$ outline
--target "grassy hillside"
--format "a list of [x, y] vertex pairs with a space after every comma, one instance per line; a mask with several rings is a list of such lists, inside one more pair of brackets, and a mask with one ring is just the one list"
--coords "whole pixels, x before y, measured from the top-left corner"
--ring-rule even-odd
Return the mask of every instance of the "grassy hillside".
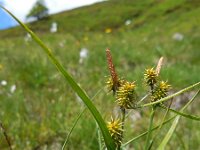
[[[165, 63], [161, 74], [164, 79], [169, 81], [172, 86], [172, 92], [176, 91], [187, 86], [199, 81], [200, 63], [200, 28], [199, 24], [200, 20], [200, 2], [197, 0], [142, 0], [112, 0], [60, 13], [49, 17], [49, 19], [42, 20], [28, 25], [52, 50], [56, 56], [91, 98], [100, 90], [102, 91], [94, 98], [95, 103], [106, 119], [110, 119], [111, 109], [114, 105], [112, 95], [107, 93], [104, 88], [105, 78], [108, 74], [105, 55], [105, 50], [108, 46], [111, 50], [118, 74], [130, 81], [136, 81], [138, 86], [137, 90], [140, 95], [144, 94], [143, 75], [144, 69], [155, 65], [158, 59], [163, 55], [165, 59]], [[26, 33], [19, 26], [5, 31], [0, 31], [0, 82], [7, 81], [7, 85], [0, 85], [0, 120], [5, 125], [14, 149], [46, 149], [60, 149], [60, 148], [79, 112], [83, 109], [83, 105], [75, 94], [55, 68], [50, 62], [48, 58], [33, 40], [25, 40]], [[87, 112], [81, 119], [71, 137], [68, 145], [68, 149], [98, 149], [96, 125], [91, 115]], [[183, 119], [175, 134], [169, 144], [168, 149], [175, 147], [178, 149], [199, 149], [200, 142], [200, 127], [198, 122]], [[125, 132], [125, 141], [147, 129], [146, 122], [149, 116], [148, 110], [139, 112], [142, 118], [135, 120], [130, 118], [126, 124], [127, 128]], [[79, 53], [83, 47], [88, 49], [88, 56], [81, 65], [79, 62]], [[199, 98], [188, 111], [188, 113], [199, 115]], [[144, 138], [130, 145], [130, 149], [142, 149], [144, 144], [145, 138]], [[51, 34], [49, 30], [52, 22], [58, 22], [58, 32]], [[0, 135], [0, 149], [6, 149], [7, 146], [2, 133]], [[157, 139], [153, 146], [156, 147], [160, 140], [167, 131], [167, 127]], [[157, 121], [160, 121], [164, 112], [161, 111], [160, 114], [156, 114]], [[11, 87], [16, 86], [16, 90], [12, 92]], [[130, 24], [126, 26], [127, 20]], [[183, 99], [187, 99], [187, 94]]]

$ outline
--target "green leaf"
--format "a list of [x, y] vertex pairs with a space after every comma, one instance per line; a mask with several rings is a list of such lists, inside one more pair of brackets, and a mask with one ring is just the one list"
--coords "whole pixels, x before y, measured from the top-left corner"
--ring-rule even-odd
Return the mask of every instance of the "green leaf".
[[[79, 114], [72, 126], [68, 134], [62, 147], [62, 150], [64, 150], [65, 147], [68, 142], [69, 139], [73, 131], [79, 120], [87, 109], [86, 106]], [[91, 99], [93, 100], [102, 90], [101, 88]], [[98, 129], [99, 131], [99, 128]]]
[[93, 116], [97, 122], [101, 131], [106, 145], [109, 150], [115, 150], [115, 145], [104, 121], [100, 113], [94, 105], [90, 99], [77, 83], [74, 80], [70, 75], [58, 61], [54, 56], [51, 51], [40, 39], [37, 35], [33, 32], [24, 24], [18, 19], [10, 12], [2, 6], [0, 6], [3, 9], [9, 14], [25, 29], [32, 37], [35, 42], [40, 46], [41, 46], [44, 51], [49, 57], [52, 62], [57, 68], [58, 70], [65, 78], [74, 91], [75, 91], [85, 104], [90, 111]]
[[[180, 115], [176, 117], [171, 126], [168, 132], [165, 136], [161, 143], [158, 147], [157, 150], [164, 150], [165, 148], [165, 147], [169, 141], [171, 137], [175, 131], [176, 127], [178, 124], [179, 120], [181, 116], [182, 115]], [[198, 94], [200, 92], [198, 91], [189, 102], [186, 107], [185, 105], [181, 110], [182, 112], [190, 103], [191, 105], [191, 103], [195, 98]]]
[[[133, 138], [126, 142], [127, 143], [122, 144], [122, 147], [124, 147], [131, 143], [132, 142], [133, 142], [144, 136], [148, 134], [148, 131], [147, 131], [145, 132], [144, 132], [137, 136]], [[162, 126], [163, 125], [167, 124], [168, 123], [176, 117], [177, 116], [174, 116], [164, 122], [162, 122]], [[157, 129], [161, 126], [161, 124], [157, 125], [156, 127], [152, 128], [151, 132]]]
[[[170, 109], [169, 107], [169, 111], [170, 111], [177, 114], [187, 118], [190, 119], [197, 121], [200, 121], [200, 117], [195, 116], [187, 114], [177, 111], [173, 109]], [[160, 106], [161, 108], [166, 109], [168, 109], [164, 106]]]
[[152, 128], [153, 124], [153, 120], [155, 112], [155, 108], [152, 108], [151, 114], [150, 117], [150, 121], [148, 131], [147, 138], [146, 139], [145, 150], [148, 150], [149, 148], [151, 137]]

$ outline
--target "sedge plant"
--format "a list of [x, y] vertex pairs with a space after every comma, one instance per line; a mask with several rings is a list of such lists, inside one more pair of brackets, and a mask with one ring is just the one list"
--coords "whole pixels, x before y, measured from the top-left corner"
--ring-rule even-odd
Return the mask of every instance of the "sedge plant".
[[[167, 81], [163, 81], [160, 76], [160, 72], [163, 58], [160, 59], [155, 70], [153, 67], [147, 68], [144, 72], [144, 82], [149, 88], [145, 97], [145, 98], [141, 100], [138, 99], [138, 94], [136, 90], [136, 81], [128, 81], [119, 77], [115, 69], [110, 50], [108, 48], [106, 51], [107, 61], [110, 74], [106, 83], [110, 91], [112, 91], [116, 103], [121, 113], [117, 116], [111, 116], [111, 120], [106, 123], [106, 121], [101, 114], [87, 94], [84, 91], [73, 78], [70, 74], [55, 57], [50, 48], [33, 32], [10, 12], [6, 9], [0, 5], [0, 7], [4, 10], [9, 14], [19, 23], [22, 28], [31, 35], [33, 40], [44, 50], [44, 53], [48, 56], [52, 63], [62, 75], [63, 75], [67, 82], [82, 100], [87, 108], [93, 116], [98, 126], [98, 128], [101, 133], [105, 146], [109, 150], [119, 150], [123, 148], [123, 147], [140, 138], [146, 136], [146, 140], [144, 148], [149, 150], [152, 146], [154, 138], [152, 138], [152, 132], [157, 129], [173, 120], [174, 120], [171, 127], [168, 132], [163, 139], [160, 145], [157, 146], [157, 149], [164, 149], [175, 130], [176, 127], [181, 116], [195, 121], [200, 121], [200, 117], [184, 113], [185, 108], [189, 106], [193, 100], [194, 100], [198, 93], [179, 111], [174, 110], [165, 106], [165, 102], [185, 92], [190, 90], [195, 87], [199, 87], [200, 81], [179, 91], [168, 96], [168, 92], [171, 87]], [[149, 126], [147, 131], [139, 135], [134, 137], [128, 141], [124, 141], [124, 135], [126, 119], [129, 116], [126, 116], [127, 112], [136, 109], [142, 109], [146, 107], [150, 107], [151, 111], [149, 119]], [[168, 111], [176, 114], [176, 115], [167, 120], [163, 120], [161, 124], [157, 126], [154, 125], [154, 116], [156, 115], [158, 107], [164, 109]], [[75, 127], [79, 119], [82, 115], [83, 111], [78, 117], [70, 131], [70, 134]], [[62, 149], [64, 149], [68, 139], [69, 135], [68, 135]], [[100, 145], [101, 149], [102, 149], [101, 143]], [[146, 100], [150, 101], [143, 101]]]

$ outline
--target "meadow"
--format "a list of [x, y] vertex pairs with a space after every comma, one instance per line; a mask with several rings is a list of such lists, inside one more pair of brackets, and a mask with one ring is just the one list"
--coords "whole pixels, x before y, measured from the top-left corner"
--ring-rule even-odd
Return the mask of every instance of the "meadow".
[[[115, 66], [115, 68], [119, 75], [129, 81], [136, 81], [137, 89], [139, 95], [144, 95], [147, 88], [144, 84], [143, 78], [144, 70], [149, 67], [156, 67], [157, 62], [162, 55], [164, 58], [164, 64], [161, 71], [161, 76], [171, 84], [172, 88], [169, 92], [174, 93], [188, 86], [200, 81], [199, 73], [200, 71], [200, 28], [199, 24], [200, 20], [200, 4], [198, 0], [179, 0], [175, 1], [171, 0], [160, 1], [148, 0], [141, 1], [137, 0], [133, 1], [129, 0], [111, 0], [65, 12], [51, 16], [47, 19], [32, 23], [28, 25], [42, 40], [46, 45], [52, 49], [52, 52], [68, 72], [72, 75], [75, 80], [94, 101], [95, 105], [101, 113], [105, 120], [109, 120], [111, 115], [116, 113], [114, 99], [112, 95], [105, 87], [106, 76], [109, 76], [105, 52], [106, 48], [110, 48]], [[17, 27], [0, 32], [0, 120], [3, 124], [11, 141], [13, 149], [37, 149], [41, 150], [46, 149], [61, 149], [62, 146], [74, 122], [79, 114], [84, 108], [84, 104], [67, 83], [63, 77], [52, 64], [47, 56], [33, 39], [27, 39], [27, 34], [21, 27]], [[80, 149], [84, 150], [93, 149], [98, 149], [98, 129], [95, 121], [87, 109], [77, 124], [66, 146], [66, 149]], [[200, 127], [199, 122], [185, 118], [181, 118], [176, 130], [166, 148], [167, 149], [178, 149], [193, 150], [200, 149]], [[125, 124], [124, 142], [141, 133], [148, 129], [147, 122], [149, 122], [150, 108], [144, 108], [146, 109], [133, 111]], [[198, 87], [172, 100], [175, 108], [180, 109], [194, 94]], [[156, 149], [169, 129], [171, 124], [167, 123], [155, 137], [152, 149]], [[139, 150], [144, 148], [146, 138], [143, 137], [128, 145], [127, 149]], [[199, 107], [200, 103], [198, 96], [193, 104], [185, 111], [189, 114], [200, 115]], [[162, 121], [165, 110], [158, 109], [154, 119], [156, 124]], [[0, 150], [8, 149], [7, 143], [2, 133], [0, 133]], [[55, 33], [50, 33], [49, 29], [52, 22], [58, 23], [58, 31]], [[83, 48], [87, 49], [87, 56], [80, 64], [80, 52]], [[171, 112], [168, 117], [173, 115]]]

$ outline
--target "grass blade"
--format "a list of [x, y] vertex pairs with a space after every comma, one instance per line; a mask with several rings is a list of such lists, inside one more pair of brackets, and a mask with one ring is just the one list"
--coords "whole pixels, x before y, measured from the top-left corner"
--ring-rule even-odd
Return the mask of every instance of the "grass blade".
[[[69, 139], [73, 131], [79, 120], [87, 109], [86, 106], [79, 114], [72, 126], [72, 127], [69, 132], [69, 134], [68, 134], [64, 143], [62, 147], [62, 150], [64, 150], [65, 147], [68, 142]], [[92, 101], [102, 90], [101, 88], [92, 98]]]
[[[147, 131], [145, 132], [144, 132], [137, 136], [133, 138], [126, 142], [127, 143], [122, 144], [122, 147], [124, 147], [131, 143], [132, 142], [133, 142], [144, 136], [148, 134], [148, 131]], [[168, 123], [176, 117], [177, 116], [174, 116], [162, 123], [162, 125], [164, 125]], [[152, 128], [151, 132], [159, 128], [161, 124], [157, 125], [156, 127]]]
[[[185, 118], [191, 119], [196, 121], [200, 121], [200, 117], [195, 116], [187, 114], [177, 111], [173, 109], [170, 109], [169, 107], [169, 111], [170, 111], [177, 114], [182, 116], [183, 117], [187, 117]], [[161, 108], [166, 109], [168, 109], [164, 106], [160, 106]]]
[[59, 72], [63, 75], [69, 84], [72, 88], [78, 95], [79, 96], [90, 111], [93, 116], [97, 122], [99, 126], [106, 144], [107, 148], [113, 150], [115, 149], [115, 145], [109, 132], [103, 119], [101, 115], [94, 105], [90, 99], [77, 83], [74, 80], [70, 75], [58, 61], [54, 56], [51, 51], [40, 39], [37, 35], [33, 32], [24, 24], [18, 19], [10, 12], [7, 9], [0, 5], [0, 7], [13, 17], [21, 26], [22, 27], [31, 35], [33, 40], [42, 48], [49, 57], [52, 62], [57, 68]]
[[199, 85], [200, 85], [200, 82], [198, 82], [194, 84], [179, 91], [173, 94], [161, 99], [157, 101], [153, 102], [138, 106], [135, 106], [141, 108], [142, 107], [153, 106], [151, 105], [159, 104], [160, 103], [168, 100], [185, 92]]
[[152, 108], [151, 114], [150, 117], [150, 121], [148, 131], [147, 138], [146, 139], [145, 150], [148, 150], [149, 148], [151, 136], [152, 128], [153, 124], [153, 120], [155, 112], [155, 108]]
[[[165, 147], [169, 141], [175, 130], [181, 116], [180, 114], [178, 117], [177, 115], [171, 126], [168, 132], [165, 136], [161, 143], [158, 147], [157, 150], [164, 150], [165, 148]], [[190, 102], [187, 106], [195, 99], [199, 92], [200, 91], [198, 91], [189, 102]], [[184, 107], [180, 110], [182, 111], [187, 107]]]

